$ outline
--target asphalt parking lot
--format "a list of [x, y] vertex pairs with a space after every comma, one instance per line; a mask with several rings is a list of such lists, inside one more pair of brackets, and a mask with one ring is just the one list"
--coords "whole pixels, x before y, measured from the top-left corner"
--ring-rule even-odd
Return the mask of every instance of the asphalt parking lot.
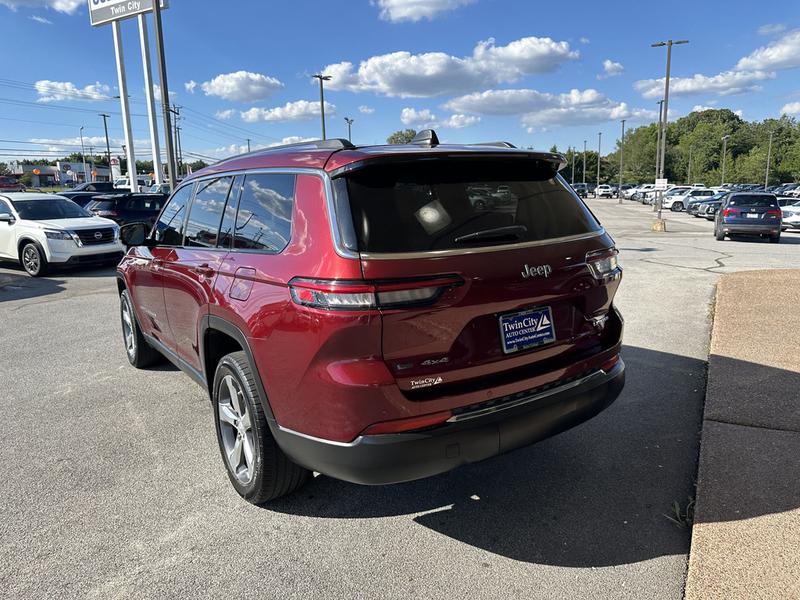
[[667, 234], [651, 233], [652, 207], [591, 198], [588, 202], [616, 239], [625, 272], [617, 303], [626, 319], [624, 358], [629, 369], [626, 390], [611, 408], [582, 426], [530, 448], [423, 481], [387, 487], [362, 487], [319, 476], [297, 494], [261, 509], [243, 502], [228, 483], [218, 451], [207, 397], [190, 379], [167, 365], [145, 372], [129, 367], [122, 345], [113, 270], [59, 272], [37, 281], [8, 265], [0, 265], [0, 401], [5, 417], [0, 424], [0, 503], [0, 595], [19, 598], [207, 597], [371, 597], [682, 598], [690, 534], [666, 518], [674, 501], [684, 504], [693, 495], [708, 350], [711, 298], [718, 273], [749, 269], [796, 267], [800, 262], [800, 233], [785, 233], [780, 243], [713, 240], [711, 222], [669, 212]]

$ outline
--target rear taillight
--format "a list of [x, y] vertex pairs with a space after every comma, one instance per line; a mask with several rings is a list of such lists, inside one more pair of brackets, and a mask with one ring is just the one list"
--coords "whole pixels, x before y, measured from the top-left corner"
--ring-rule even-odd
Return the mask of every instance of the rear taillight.
[[446, 290], [463, 284], [463, 280], [455, 274], [430, 278], [389, 281], [344, 281], [295, 278], [288, 283], [293, 302], [305, 306], [328, 310], [368, 310], [380, 308], [398, 308], [428, 304], [436, 301]]
[[725, 217], [732, 217], [736, 215], [736, 211], [735, 210], [730, 208], [727, 208], [722, 211], [722, 216]]
[[418, 430], [442, 424], [446, 422], [453, 414], [450, 410], [426, 415], [377, 423], [372, 425], [363, 431], [361, 435], [371, 435], [397, 433]]
[[782, 214], [782, 211], [778, 209], [770, 209], [766, 211], [766, 214], [768, 218], [781, 218]]
[[606, 249], [600, 250], [587, 253], [586, 258], [586, 263], [593, 275], [597, 279], [603, 279], [611, 277], [615, 275], [619, 272], [618, 255], [618, 250], [614, 247]]

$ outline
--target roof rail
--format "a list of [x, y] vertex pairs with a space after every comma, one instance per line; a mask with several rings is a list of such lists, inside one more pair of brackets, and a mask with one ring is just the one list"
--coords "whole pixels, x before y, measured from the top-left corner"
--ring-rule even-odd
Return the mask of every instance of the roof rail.
[[439, 140], [437, 135], [433, 129], [424, 129], [417, 133], [410, 143], [416, 145], [435, 146], [440, 144]]
[[261, 148], [248, 152], [228, 157], [220, 162], [236, 159], [244, 158], [248, 156], [255, 156], [270, 152], [291, 149], [307, 149], [334, 150], [353, 149], [356, 147], [348, 140], [341, 138], [333, 138], [324, 140], [310, 140]]
[[467, 144], [473, 146], [486, 146], [508, 148], [516, 148], [516, 146], [509, 142], [505, 141], [493, 141], [489, 142], [486, 142]]

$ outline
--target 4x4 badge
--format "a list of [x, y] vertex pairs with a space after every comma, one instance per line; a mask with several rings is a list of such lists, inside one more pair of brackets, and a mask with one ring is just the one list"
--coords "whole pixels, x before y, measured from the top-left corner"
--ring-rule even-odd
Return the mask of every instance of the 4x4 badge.
[[552, 272], [552, 267], [548, 264], [536, 266], [530, 266], [526, 263], [521, 273], [522, 277], [526, 279], [533, 277], [541, 277], [548, 278]]

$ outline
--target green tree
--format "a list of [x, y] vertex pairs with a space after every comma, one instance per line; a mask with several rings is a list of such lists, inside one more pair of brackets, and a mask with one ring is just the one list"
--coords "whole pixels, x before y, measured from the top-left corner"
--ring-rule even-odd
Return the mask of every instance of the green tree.
[[2, 162], [0, 162], [0, 176], [12, 175], [11, 174], [11, 172], [6, 163]]
[[391, 134], [387, 139], [387, 143], [395, 145], [402, 144], [407, 144], [411, 142], [417, 133], [414, 129], [406, 129], [404, 130], [399, 130]]

